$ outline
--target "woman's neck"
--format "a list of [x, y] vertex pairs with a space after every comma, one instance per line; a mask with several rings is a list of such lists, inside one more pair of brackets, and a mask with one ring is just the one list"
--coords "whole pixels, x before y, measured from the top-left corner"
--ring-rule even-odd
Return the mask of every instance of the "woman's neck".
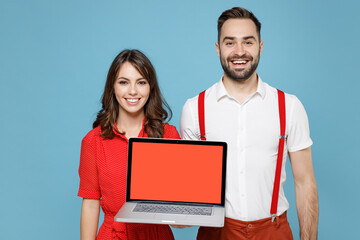
[[125, 136], [128, 138], [133, 137], [137, 137], [142, 128], [143, 122], [145, 115], [143, 111], [140, 112], [136, 114], [130, 114], [126, 112], [119, 113], [119, 115], [116, 122], [118, 129], [121, 132], [125, 132]]

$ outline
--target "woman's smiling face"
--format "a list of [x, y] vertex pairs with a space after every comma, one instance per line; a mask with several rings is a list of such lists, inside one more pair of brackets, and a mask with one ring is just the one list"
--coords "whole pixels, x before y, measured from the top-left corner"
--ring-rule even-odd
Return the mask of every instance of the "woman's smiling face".
[[135, 115], [139, 113], [144, 110], [144, 107], [149, 97], [150, 91], [150, 85], [147, 79], [145, 79], [133, 65], [129, 62], [124, 62], [120, 68], [117, 74], [116, 79], [114, 86], [114, 90], [116, 99], [119, 104], [119, 114], [126, 114]]

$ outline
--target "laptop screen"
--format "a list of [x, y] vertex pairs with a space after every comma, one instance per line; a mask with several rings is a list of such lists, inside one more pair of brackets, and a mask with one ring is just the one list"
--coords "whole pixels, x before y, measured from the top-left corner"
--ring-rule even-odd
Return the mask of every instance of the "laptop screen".
[[223, 205], [224, 201], [226, 157], [226, 143], [222, 142], [200, 141], [161, 139], [139, 138], [131, 138], [129, 141], [128, 192], [127, 198], [131, 200], [142, 200], [199, 203], [208, 203], [218, 205]]

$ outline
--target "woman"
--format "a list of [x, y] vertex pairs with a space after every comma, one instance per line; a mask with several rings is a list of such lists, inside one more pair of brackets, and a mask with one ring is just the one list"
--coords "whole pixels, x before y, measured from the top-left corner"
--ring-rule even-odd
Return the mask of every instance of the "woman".
[[[93, 124], [93, 128], [84, 138], [82, 142], [79, 172], [80, 178], [80, 185], [78, 196], [83, 197], [81, 213], [81, 239], [125, 239], [134, 240], [157, 239], [170, 240], [174, 239], [171, 229], [168, 225], [145, 224], [137, 224], [114, 222], [115, 215], [125, 201], [128, 137], [180, 138], [176, 128], [164, 122], [169, 116], [163, 105], [167, 108], [171, 115], [171, 110], [163, 98], [158, 85], [154, 68], [148, 58], [138, 50], [123, 50], [114, 60], [109, 70], [102, 99], [102, 108], [98, 113], [97, 118]], [[105, 217], [97, 235], [100, 205], [104, 213]]]

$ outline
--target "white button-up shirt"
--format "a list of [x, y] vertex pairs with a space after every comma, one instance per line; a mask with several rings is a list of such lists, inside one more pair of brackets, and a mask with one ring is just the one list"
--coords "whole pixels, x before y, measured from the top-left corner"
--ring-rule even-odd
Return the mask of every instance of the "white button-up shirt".
[[[246, 221], [258, 220], [269, 217], [275, 172], [280, 131], [277, 90], [258, 79], [257, 91], [248, 97], [244, 102], [240, 103], [227, 92], [221, 80], [205, 91], [205, 127], [207, 140], [225, 141], [228, 145], [226, 191], [225, 204], [226, 216], [235, 219]], [[277, 215], [283, 214], [290, 206], [284, 194], [283, 185], [286, 179], [285, 165], [288, 151], [293, 152], [310, 147], [312, 143], [309, 132], [308, 118], [303, 106], [296, 96], [285, 93], [286, 109], [286, 138], [281, 176]], [[187, 100], [183, 108], [180, 123], [180, 130], [183, 139], [200, 139], [200, 135], [198, 119], [198, 96]]]

